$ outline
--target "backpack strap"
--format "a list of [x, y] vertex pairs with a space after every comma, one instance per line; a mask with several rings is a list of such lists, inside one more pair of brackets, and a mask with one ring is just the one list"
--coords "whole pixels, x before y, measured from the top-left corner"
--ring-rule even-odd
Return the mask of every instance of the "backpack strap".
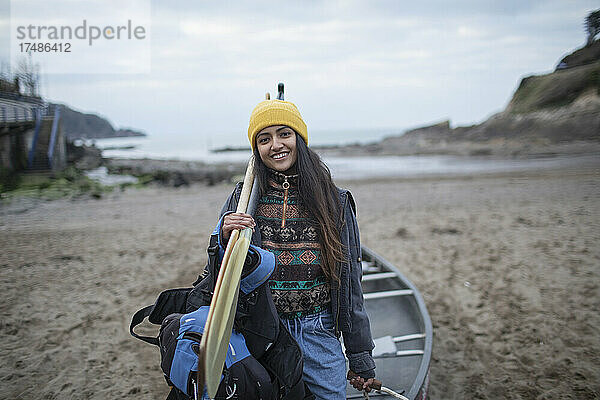
[[134, 332], [134, 328], [141, 323], [147, 317], [152, 324], [160, 325], [166, 316], [176, 313], [185, 313], [185, 309], [187, 298], [191, 288], [180, 288], [178, 289], [169, 289], [161, 292], [154, 304], [145, 307], [139, 310], [133, 315], [130, 326], [130, 334], [135, 337], [148, 343], [159, 346], [159, 342], [156, 337], [152, 337], [139, 335]]
[[150, 344], [154, 345], [159, 346], [158, 338], [154, 337], [146, 336], [139, 335], [134, 332], [134, 328], [141, 323], [144, 319], [150, 315], [155, 305], [153, 304], [143, 308], [139, 310], [133, 315], [132, 320], [130, 326], [130, 334], [138, 339], [142, 340]]

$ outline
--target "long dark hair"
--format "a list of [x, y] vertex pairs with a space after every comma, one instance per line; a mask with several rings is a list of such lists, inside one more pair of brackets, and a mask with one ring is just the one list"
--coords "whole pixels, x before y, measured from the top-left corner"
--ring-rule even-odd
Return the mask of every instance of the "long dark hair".
[[[341, 207], [338, 191], [332, 180], [330, 170], [316, 153], [309, 148], [300, 136], [296, 133], [296, 146], [297, 152], [296, 171], [298, 175], [298, 188], [300, 204], [318, 223], [319, 239], [321, 246], [321, 266], [325, 274], [331, 282], [339, 283], [339, 277], [337, 273], [337, 266], [339, 262], [345, 261], [343, 246], [341, 242], [339, 225], [341, 214]], [[255, 157], [255, 173], [257, 177], [261, 195], [265, 194], [269, 187], [269, 171], [261, 159], [258, 151], [255, 147], [254, 153]]]

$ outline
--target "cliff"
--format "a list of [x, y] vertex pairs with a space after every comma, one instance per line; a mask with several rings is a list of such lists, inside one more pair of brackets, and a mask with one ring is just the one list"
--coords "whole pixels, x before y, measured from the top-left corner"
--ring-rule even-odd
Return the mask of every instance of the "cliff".
[[597, 40], [588, 45], [573, 52], [566, 56], [561, 60], [557, 66], [556, 70], [564, 69], [569, 68], [576, 67], [592, 63], [600, 59], [600, 40]]
[[346, 146], [340, 150], [345, 154], [351, 153], [358, 154], [363, 153], [394, 155], [423, 154], [490, 155], [525, 155], [555, 153], [583, 153], [600, 151], [600, 39], [590, 45], [576, 51], [561, 60], [562, 66], [550, 74], [528, 76], [523, 78], [505, 110], [492, 116], [481, 124], [451, 128], [449, 120], [407, 131], [403, 135], [386, 138], [379, 142], [364, 146]]
[[51, 104], [51, 106], [61, 105], [61, 120], [63, 130], [68, 140], [72, 141], [76, 139], [91, 139], [136, 136], [146, 136], [145, 133], [126, 128], [122, 129], [115, 129], [111, 123], [106, 119], [95, 114], [78, 112], [72, 109], [68, 106], [64, 104]]

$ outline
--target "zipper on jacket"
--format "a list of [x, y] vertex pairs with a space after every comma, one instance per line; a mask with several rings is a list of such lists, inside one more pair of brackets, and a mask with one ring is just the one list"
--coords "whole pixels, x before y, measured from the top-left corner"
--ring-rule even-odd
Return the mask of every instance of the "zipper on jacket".
[[284, 190], [283, 208], [282, 213], [282, 217], [281, 228], [285, 227], [286, 218], [286, 214], [288, 197], [288, 190], [290, 186], [289, 182], [287, 181], [288, 177], [286, 176], [282, 186]]

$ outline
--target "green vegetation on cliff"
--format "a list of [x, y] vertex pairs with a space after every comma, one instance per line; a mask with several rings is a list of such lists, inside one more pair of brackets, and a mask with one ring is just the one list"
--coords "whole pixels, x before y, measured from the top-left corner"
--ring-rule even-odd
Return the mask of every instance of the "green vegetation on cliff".
[[559, 63], [556, 70], [567, 68], [571, 68], [588, 64], [595, 62], [600, 60], [600, 40], [596, 40], [588, 45], [573, 52], [564, 57]]
[[[508, 113], [521, 114], [568, 106], [581, 96], [586, 94], [600, 96], [600, 39], [590, 45], [578, 50], [562, 60], [570, 59], [572, 63], [565, 64], [563, 68], [549, 74], [525, 77], [521, 82], [506, 110]], [[576, 58], [568, 58], [576, 54]]]

